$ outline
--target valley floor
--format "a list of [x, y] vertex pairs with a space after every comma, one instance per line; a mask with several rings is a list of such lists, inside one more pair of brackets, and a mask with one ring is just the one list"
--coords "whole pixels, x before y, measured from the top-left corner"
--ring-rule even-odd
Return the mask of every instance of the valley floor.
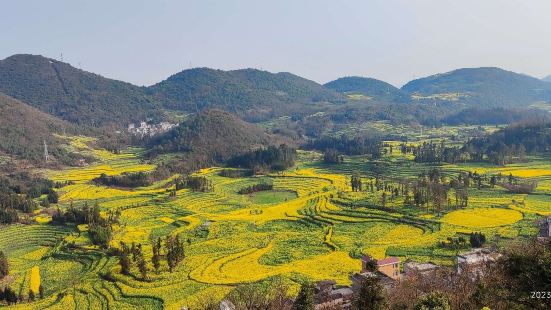
[[[149, 271], [149, 281], [140, 280], [136, 266], [131, 270], [132, 276], [122, 276], [116, 258], [108, 256], [89, 241], [86, 224], [77, 227], [52, 225], [50, 214], [41, 210], [33, 216], [34, 224], [9, 226], [0, 228], [0, 248], [10, 257], [11, 275], [3, 281], [25, 296], [31, 288], [43, 285], [45, 297], [34, 302], [17, 305], [13, 308], [59, 309], [156, 308], [179, 309], [183, 306], [199, 307], [205, 299], [220, 299], [238, 284], [272, 279], [279, 277], [290, 283], [293, 290], [297, 290], [299, 280], [306, 278], [313, 280], [333, 279], [343, 285], [350, 285], [349, 274], [360, 270], [360, 253], [366, 253], [378, 258], [392, 256], [452, 266], [456, 253], [469, 249], [451, 249], [439, 246], [440, 242], [481, 231], [489, 238], [488, 243], [501, 246], [516, 238], [526, 238], [537, 234], [536, 221], [542, 216], [551, 215], [551, 157], [531, 157], [529, 162], [501, 167], [484, 164], [447, 164], [439, 166], [444, 175], [456, 175], [460, 170], [488, 174], [499, 173], [538, 180], [538, 188], [533, 194], [513, 194], [500, 187], [471, 189], [467, 208], [445, 207], [441, 212], [406, 204], [401, 196], [385, 201], [385, 208], [381, 208], [381, 192], [368, 190], [352, 192], [349, 177], [358, 172], [366, 185], [379, 173], [392, 182], [415, 177], [429, 169], [431, 165], [414, 163], [411, 156], [399, 154], [397, 148], [376, 162], [362, 156], [347, 157], [342, 165], [323, 165], [319, 154], [312, 152], [300, 152], [297, 166], [285, 172], [262, 176], [231, 178], [220, 176], [221, 168], [214, 167], [195, 172], [213, 182], [213, 190], [209, 192], [194, 192], [188, 189], [177, 190], [175, 197], [170, 195], [173, 177], [145, 187], [132, 189], [110, 188], [93, 184], [91, 180], [101, 174], [118, 175], [124, 172], [149, 172], [156, 167], [141, 160], [141, 149], [126, 149], [120, 155], [90, 148], [86, 138], [73, 138], [72, 146], [80, 152], [96, 157], [97, 162], [78, 168], [45, 172], [53, 181], [73, 181], [59, 190], [60, 207], [98, 203], [103, 212], [121, 210], [120, 222], [114, 229], [113, 247], [119, 247], [120, 241], [142, 243], [146, 259], [150, 262], [152, 240], [176, 233], [185, 241], [185, 259], [174, 272], [170, 273], [164, 260], [159, 273]], [[272, 183], [275, 190], [249, 195], [238, 194], [238, 190], [263, 181]]]

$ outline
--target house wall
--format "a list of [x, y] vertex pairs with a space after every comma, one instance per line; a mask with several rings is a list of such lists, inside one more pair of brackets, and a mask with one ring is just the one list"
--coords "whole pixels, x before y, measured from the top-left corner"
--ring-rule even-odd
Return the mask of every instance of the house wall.
[[395, 264], [391, 264], [380, 266], [379, 265], [378, 270], [382, 273], [393, 279], [398, 279], [399, 277], [400, 268], [399, 263], [393, 263]]

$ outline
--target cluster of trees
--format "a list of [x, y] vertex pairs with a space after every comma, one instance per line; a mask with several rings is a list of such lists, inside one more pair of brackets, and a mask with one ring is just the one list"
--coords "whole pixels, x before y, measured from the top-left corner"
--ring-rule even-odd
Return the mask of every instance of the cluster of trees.
[[516, 161], [525, 162], [526, 155], [535, 153], [548, 151], [551, 147], [551, 123], [527, 123], [507, 127], [487, 136], [470, 140], [461, 147], [455, 146], [447, 146], [443, 140], [441, 143], [425, 142], [418, 147], [402, 144], [401, 149], [401, 153], [413, 153], [415, 156], [415, 161], [423, 163], [439, 163], [444, 162], [451, 163], [471, 161], [480, 162], [485, 160], [496, 165], [503, 165], [510, 164]]
[[253, 175], [253, 171], [248, 169], [222, 169], [219, 173], [219, 175], [223, 177], [234, 178], [248, 177]]
[[237, 192], [240, 194], [250, 194], [261, 191], [265, 191], [272, 190], [273, 188], [273, 184], [267, 183], [261, 183], [253, 185], [241, 189]]
[[147, 173], [141, 172], [135, 173], [124, 173], [120, 175], [114, 176], [108, 176], [103, 173], [98, 177], [93, 179], [93, 181], [96, 185], [100, 185], [122, 187], [127, 187], [131, 188], [149, 186], [152, 182], [150, 177]]
[[424, 141], [422, 145], [416, 146], [404, 147], [402, 143], [401, 152], [406, 154], [409, 149], [411, 152], [414, 156], [414, 162], [427, 163], [441, 163], [439, 162], [455, 163], [466, 159], [468, 155], [463, 152], [459, 147], [446, 147], [444, 140], [439, 144], [431, 142], [428, 143]]
[[440, 241], [439, 246], [443, 248], [452, 249], [457, 250], [471, 247], [472, 248], [478, 248], [483, 246], [486, 242], [486, 237], [483, 233], [479, 232], [474, 232], [469, 234], [468, 242], [465, 237], [461, 236], [457, 237], [448, 237], [446, 241]]
[[252, 169], [255, 174], [265, 173], [272, 171], [281, 171], [293, 166], [294, 166], [297, 156], [296, 150], [282, 143], [279, 147], [271, 146], [267, 148], [260, 149], [241, 155], [231, 158], [227, 163], [228, 166], [232, 167]]
[[[164, 256], [161, 252], [162, 248], [162, 240], [160, 237], [152, 244], [152, 254], [151, 263], [155, 271], [158, 272], [163, 258], [166, 260], [170, 273], [182, 262], [185, 257], [184, 244], [180, 239], [178, 235], [173, 236], [167, 236], [164, 242]], [[120, 249], [114, 250], [119, 260], [119, 265], [121, 269], [121, 273], [125, 275], [130, 275], [132, 266], [134, 263], [136, 265], [143, 281], [148, 279], [149, 266], [144, 256], [141, 244], [132, 243], [130, 247], [125, 243], [121, 241], [120, 244]]]
[[51, 203], [58, 203], [58, 197], [53, 188], [59, 185], [49, 180], [34, 177], [27, 173], [15, 173], [8, 176], [0, 176], [0, 223], [4, 224], [17, 223], [20, 219], [19, 212], [30, 214], [38, 208], [38, 204], [33, 200], [43, 195], [47, 195], [45, 200], [43, 201], [43, 205], [47, 206]]
[[446, 208], [447, 210], [467, 207], [469, 195], [469, 188], [475, 186], [479, 188], [490, 185], [482, 184], [482, 180], [489, 181], [490, 179], [485, 176], [481, 176], [475, 173], [467, 172], [460, 172], [457, 177], [449, 176], [446, 177], [442, 175], [440, 169], [433, 168], [428, 171], [420, 174], [416, 179], [386, 179], [378, 175], [365, 181], [358, 175], [352, 175], [350, 181], [351, 186], [353, 191], [370, 191], [373, 193], [380, 192], [381, 198], [380, 203], [384, 209], [388, 202], [396, 199], [402, 196], [404, 205], [414, 205], [418, 207], [426, 207], [427, 211], [432, 208], [433, 212], [440, 213]]
[[342, 164], [344, 161], [344, 157], [340, 152], [335, 149], [331, 148], [324, 150], [323, 156], [323, 160], [325, 163], [332, 164]]
[[66, 222], [77, 224], [88, 224], [88, 234], [93, 244], [101, 246], [103, 248], [107, 248], [112, 238], [112, 224], [118, 223], [120, 214], [120, 210], [114, 211], [110, 211], [107, 218], [102, 217], [100, 213], [100, 206], [96, 203], [90, 208], [86, 202], [82, 207], [76, 207], [71, 203], [67, 210], [63, 211], [58, 207], [52, 216], [52, 224], [57, 225], [68, 223]]
[[328, 153], [333, 155], [328, 158], [333, 159], [335, 163], [338, 163], [340, 154], [353, 155], [359, 155], [370, 154], [374, 158], [379, 158], [383, 152], [383, 145], [380, 137], [363, 136], [349, 137], [345, 135], [341, 135], [340, 137], [325, 136], [311, 141], [305, 145], [305, 149], [314, 149], [324, 151], [335, 150]]
[[194, 191], [207, 192], [213, 190], [213, 186], [212, 182], [207, 178], [203, 176], [183, 176], [185, 177], [180, 177], [174, 180], [175, 190], [179, 190], [181, 189], [188, 188]]

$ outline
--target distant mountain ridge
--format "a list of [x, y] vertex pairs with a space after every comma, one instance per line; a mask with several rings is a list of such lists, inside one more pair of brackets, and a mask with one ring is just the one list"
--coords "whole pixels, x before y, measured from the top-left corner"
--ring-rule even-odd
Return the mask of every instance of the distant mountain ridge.
[[393, 102], [405, 102], [410, 100], [409, 94], [386, 82], [372, 78], [353, 76], [348, 77], [344, 77], [324, 84], [325, 87], [329, 88], [341, 93], [352, 95], [359, 94], [378, 100]]
[[548, 82], [551, 82], [551, 75], [549, 75], [545, 77], [541, 80]]
[[280, 115], [295, 109], [301, 109], [297, 105], [309, 105], [321, 102], [331, 102], [344, 101], [344, 96], [317, 83], [289, 73], [274, 73], [253, 69], [245, 69], [229, 71], [225, 71], [206, 68], [196, 68], [183, 71], [173, 75], [167, 79], [148, 88], [147, 92], [163, 103], [165, 107], [172, 109], [195, 112], [207, 108], [214, 108], [223, 109], [240, 115], [269, 114]]
[[448, 100], [457, 101], [468, 106], [475, 105], [489, 107], [524, 107], [539, 101], [551, 102], [551, 84], [529, 76], [491, 67], [469, 68], [455, 70], [447, 73], [439, 74], [411, 81], [405, 85], [401, 89], [413, 95], [420, 100], [426, 99], [433, 100]]
[[117, 123], [141, 120], [158, 117], [159, 113], [158, 106], [149, 98], [145, 96], [142, 88], [128, 83], [110, 79], [72, 67], [68, 64], [41, 56], [31, 55], [15, 55], [0, 61], [0, 91], [37, 108], [42, 111], [74, 123], [92, 126], [101, 126]]
[[[438, 117], [447, 114], [451, 115], [467, 108], [526, 108], [537, 102], [551, 102], [551, 84], [542, 80], [496, 68], [470, 68], [460, 69], [411, 81], [399, 89], [385, 82], [371, 78], [355, 77], [344, 77], [323, 85], [289, 73], [274, 73], [253, 69], [246, 69], [226, 71], [206, 68], [198, 68], [181, 71], [152, 86], [142, 87], [104, 77], [75, 68], [66, 63], [36, 55], [15, 55], [0, 61], [0, 91], [24, 102], [44, 112], [75, 124], [121, 130], [129, 123], [139, 121], [157, 122], [168, 117], [178, 119], [185, 114], [195, 114], [207, 109], [218, 109], [230, 112], [249, 122], [306, 122], [311, 114], [326, 118], [325, 124], [318, 123], [319, 131], [333, 123], [354, 122], [363, 122], [370, 120], [437, 122], [432, 107], [438, 103]], [[409, 109], [404, 109], [403, 104], [413, 103]], [[393, 108], [396, 103], [401, 106]]]

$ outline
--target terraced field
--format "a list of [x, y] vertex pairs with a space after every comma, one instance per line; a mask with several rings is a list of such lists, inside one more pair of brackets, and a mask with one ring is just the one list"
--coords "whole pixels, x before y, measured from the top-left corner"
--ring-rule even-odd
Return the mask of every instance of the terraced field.
[[[402, 197], [389, 201], [383, 209], [380, 204], [380, 194], [368, 191], [352, 192], [349, 183], [351, 173], [360, 173], [365, 183], [380, 173], [393, 180], [414, 177], [428, 169], [431, 165], [415, 164], [410, 158], [391, 153], [376, 162], [360, 156], [345, 159], [344, 164], [336, 166], [321, 164], [316, 153], [302, 152], [297, 167], [279, 174], [228, 179], [219, 175], [220, 168], [204, 169], [196, 173], [212, 180], [213, 192], [197, 192], [181, 188], [173, 198], [169, 193], [173, 186], [169, 179], [142, 188], [118, 189], [95, 185], [89, 181], [101, 174], [116, 175], [125, 172], [151, 171], [156, 166], [142, 161], [140, 149], [129, 149], [117, 155], [90, 147], [91, 140], [80, 137], [73, 140], [72, 147], [95, 157], [98, 161], [85, 167], [46, 172], [52, 180], [73, 182], [59, 190], [61, 208], [66, 208], [69, 204], [98, 203], [104, 212], [120, 210], [120, 223], [115, 227], [111, 246], [118, 248], [120, 241], [142, 243], [146, 260], [150, 262], [152, 240], [176, 233], [185, 241], [185, 261], [171, 274], [164, 260], [159, 273], [150, 272], [148, 281], [140, 280], [136, 266], [132, 268], [130, 276], [121, 275], [117, 260], [91, 244], [85, 227], [57, 226], [49, 224], [48, 214], [36, 214], [35, 224], [9, 226], [0, 228], [0, 248], [9, 256], [12, 271], [8, 284], [24, 295], [42, 285], [46, 296], [34, 302], [17, 305], [20, 309], [95, 309], [156, 308], [179, 309], [183, 306], [197, 307], [204, 298], [223, 298], [235, 285], [281, 277], [293, 282], [295, 291], [298, 281], [305, 278], [313, 280], [334, 279], [341, 284], [349, 284], [348, 275], [360, 269], [359, 254], [365, 253], [381, 258], [392, 255], [450, 265], [457, 251], [439, 247], [440, 242], [475, 231], [482, 232], [491, 239], [497, 235], [501, 236], [495, 245], [500, 246], [512, 239], [536, 234], [535, 221], [542, 215], [551, 214], [551, 199], [548, 195], [551, 184], [551, 161], [545, 158], [533, 158], [528, 164], [503, 167], [461, 164], [440, 166], [444, 175], [451, 175], [461, 171], [475, 171], [479, 173], [510, 172], [521, 178], [537, 178], [541, 184], [535, 194], [515, 195], [498, 188], [471, 189], [468, 208], [462, 209], [447, 209], [440, 213], [405, 205]], [[238, 194], [238, 190], [262, 181], [270, 181], [274, 186], [274, 192], [260, 194], [266, 197], [258, 198]]]

